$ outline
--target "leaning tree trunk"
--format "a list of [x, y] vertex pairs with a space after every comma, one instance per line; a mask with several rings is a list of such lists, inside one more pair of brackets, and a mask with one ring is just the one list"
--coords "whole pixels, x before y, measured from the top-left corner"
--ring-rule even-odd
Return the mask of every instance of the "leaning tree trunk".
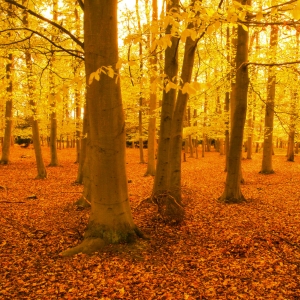
[[[263, 152], [262, 167], [260, 173], [266, 174], [270, 174], [274, 173], [272, 164], [273, 142], [273, 134], [274, 112], [275, 96], [276, 76], [275, 72], [274, 67], [269, 67], [268, 81], [267, 86], [267, 98], [265, 114], [264, 140], [263, 148]], [[276, 25], [271, 27], [270, 47], [273, 53], [276, 55], [276, 51], [278, 42], [278, 28]]]
[[12, 101], [12, 93], [13, 89], [11, 72], [13, 57], [11, 53], [7, 56], [9, 61], [6, 66], [6, 71], [7, 87], [6, 89], [7, 93], [7, 97], [5, 111], [5, 127], [3, 143], [2, 150], [2, 154], [0, 163], [3, 164], [8, 164], [10, 155], [11, 139], [13, 122], [12, 119], [13, 114], [12, 113], [13, 106]]
[[[97, 251], [107, 244], [133, 241], [140, 233], [134, 223], [130, 209], [125, 166], [125, 125], [120, 85], [120, 80], [116, 81], [115, 75], [119, 73], [115, 70], [114, 79], [102, 74], [100, 81], [94, 80], [88, 87], [86, 96], [89, 109], [88, 119], [89, 123], [89, 128], [87, 140], [87, 160], [90, 178], [89, 185], [89, 197], [91, 201], [91, 211], [83, 242], [74, 248], [64, 251], [62, 255], [67, 256], [82, 252], [89, 253]], [[109, 66], [115, 66], [118, 60], [117, 9], [118, 0], [85, 0], [84, 29], [85, 63], [87, 78], [98, 68]]]
[[243, 134], [246, 116], [247, 104], [247, 96], [249, 81], [248, 72], [248, 68], [246, 64], [248, 57], [248, 31], [245, 31], [240, 24], [238, 28], [236, 62], [236, 73], [235, 98], [235, 103], [234, 110], [232, 114], [232, 123], [230, 136], [229, 155], [229, 161], [228, 165], [225, 189], [219, 200], [226, 203], [238, 203], [244, 201], [245, 199], [241, 191], [241, 163], [243, 139]]
[[[169, 170], [170, 174], [169, 189], [171, 197], [167, 201], [164, 206], [165, 208], [164, 216], [175, 221], [182, 221], [184, 214], [184, 210], [181, 204], [181, 162], [182, 144], [183, 124], [188, 98], [188, 92], [184, 93], [179, 89], [176, 103], [172, 126], [171, 145], [170, 166]], [[194, 60], [198, 40], [193, 40], [189, 36], [186, 41], [183, 62], [181, 76], [184, 86], [188, 86], [191, 80]]]

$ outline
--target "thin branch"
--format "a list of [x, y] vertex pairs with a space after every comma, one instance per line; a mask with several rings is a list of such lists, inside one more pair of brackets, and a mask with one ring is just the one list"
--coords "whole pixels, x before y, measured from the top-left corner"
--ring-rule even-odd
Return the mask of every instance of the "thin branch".
[[222, 5], [224, 1], [225, 0], [220, 0], [220, 2], [218, 6], [218, 9], [221, 9]]
[[281, 4], [271, 6], [267, 8], [263, 9], [263, 11], [268, 10], [274, 8], [280, 7], [288, 4], [291, 4], [298, 1], [296, 0], [292, 0]]
[[[79, 53], [83, 55], [85, 53], [80, 51], [71, 49], [67, 49], [57, 44], [53, 41], [44, 35], [40, 33], [37, 31], [25, 27], [23, 28], [12, 28], [1, 31], [0, 32], [1, 33], [7, 31], [17, 31], [22, 30], [29, 31], [32, 33], [29, 38], [28, 37], [23, 40], [17, 41], [18, 42], [13, 42], [14, 44], [17, 43], [22, 42], [26, 40], [30, 38], [35, 34], [46, 40], [51, 44], [57, 48], [73, 56], [81, 59], [84, 60], [84, 57], [74, 53], [72, 52], [76, 52]], [[1, 46], [4, 45], [9, 45], [7, 44], [1, 44]]]
[[282, 66], [294, 64], [299, 64], [300, 62], [300, 61], [293, 61], [291, 62], [274, 63], [262, 63], [248, 62], [243, 64], [243, 66], [253, 65], [260, 66]]
[[60, 25], [40, 15], [35, 12], [16, 2], [12, 0], [3, 0], [7, 3], [9, 3], [18, 7], [24, 10], [35, 17], [48, 23], [57, 28], [66, 34], [77, 44], [83, 49], [84, 49], [84, 43], [83, 43], [78, 39], [70, 32]]
[[84, 11], [84, 2], [81, 0], [77, 0], [80, 7], [81, 7], [82, 11]]
[[21, 43], [29, 39], [33, 36], [34, 33], [31, 33], [31, 35], [21, 40], [16, 41], [8, 43], [1, 43], [1, 46], [7, 46], [15, 44]]

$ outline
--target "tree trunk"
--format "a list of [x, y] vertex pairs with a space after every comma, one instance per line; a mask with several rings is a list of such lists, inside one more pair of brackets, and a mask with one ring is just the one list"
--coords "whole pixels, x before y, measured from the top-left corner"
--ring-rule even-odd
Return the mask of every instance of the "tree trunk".
[[[142, 235], [134, 224], [130, 209], [125, 166], [125, 124], [120, 86], [120, 81], [102, 74], [100, 81], [93, 80], [87, 90], [87, 97], [89, 128], [87, 140], [88, 156], [87, 160], [90, 178], [89, 183], [89, 196], [91, 200], [91, 211], [83, 242], [74, 248], [64, 251], [62, 255], [67, 256], [82, 252], [88, 254], [97, 251], [107, 244], [134, 241], [137, 235]], [[101, 0], [95, 1], [85, 0], [84, 27], [85, 63], [88, 84], [88, 77], [95, 72], [95, 68], [105, 66], [115, 66], [118, 60], [117, 7], [118, 0]]]
[[[176, 89], [170, 89], [168, 93], [164, 88], [163, 95], [161, 114], [160, 129], [158, 146], [156, 176], [155, 175], [154, 185], [152, 193], [152, 199], [160, 194], [164, 194], [168, 190], [168, 186], [169, 182], [168, 180], [170, 149], [171, 132], [173, 115], [175, 105], [176, 93]], [[178, 50], [179, 38], [172, 35], [171, 39], [172, 45], [165, 50], [165, 63], [164, 72], [166, 75], [168, 80], [171, 81], [177, 75], [178, 71]], [[167, 11], [169, 11], [173, 8], [177, 9], [179, 2], [178, 0], [174, 0], [172, 3], [168, 2], [167, 7]], [[166, 34], [170, 34], [172, 26], [168, 25], [166, 29]]]
[[[268, 81], [267, 90], [267, 98], [265, 114], [264, 140], [263, 152], [262, 167], [260, 173], [265, 174], [270, 174], [274, 173], [272, 162], [273, 135], [274, 111], [275, 92], [276, 80], [276, 76], [275, 72], [274, 67], [269, 67]], [[270, 47], [274, 55], [276, 55], [276, 51], [278, 42], [278, 28], [276, 25], [271, 27]]]
[[[50, 121], [51, 119], [50, 128], [50, 146], [51, 160], [49, 166], [58, 166], [57, 145], [57, 122], [56, 105], [55, 94], [56, 96], [55, 85], [55, 81], [54, 77], [53, 68], [55, 60], [55, 54], [56, 53], [52, 52], [52, 56], [50, 60], [50, 75], [49, 73], [50, 88], [49, 101], [51, 108]], [[56, 0], [54, 0], [53, 3], [53, 21], [57, 23], [58, 11], [58, 5]], [[56, 36], [52, 35], [52, 41], [56, 41]]]
[[[150, 108], [149, 112], [150, 116], [148, 130], [148, 159], [147, 170], [145, 176], [149, 175], [154, 176], [156, 172], [155, 165], [156, 138], [156, 119], [153, 115], [156, 108], [157, 96], [157, 89], [155, 84], [155, 89], [151, 91], [150, 96]], [[152, 54], [151, 52], [150, 63], [151, 76], [150, 79], [150, 86], [154, 82], [157, 75], [157, 55], [156, 48]], [[158, 9], [157, 4], [157, 0], [152, 0], [152, 22], [154, 25], [157, 21]], [[155, 38], [155, 35], [151, 36], [151, 42], [152, 44]]]
[[7, 96], [5, 112], [5, 127], [3, 143], [2, 151], [2, 155], [0, 163], [3, 164], [8, 164], [9, 162], [11, 143], [11, 139], [13, 122], [12, 119], [13, 115], [12, 111], [13, 107], [12, 100], [12, 93], [13, 89], [12, 78], [11, 72], [12, 72], [13, 55], [11, 53], [7, 56], [9, 61], [6, 65], [6, 74], [7, 86], [6, 90], [7, 92]]
[[[171, 194], [175, 199], [178, 204], [181, 204], [181, 166], [182, 138], [183, 124], [188, 98], [188, 93], [182, 93], [182, 90], [179, 90], [178, 93], [172, 126], [171, 152], [170, 161], [171, 161], [170, 168], [170, 190]], [[181, 77], [183, 85], [190, 84], [193, 68], [195, 53], [197, 46], [198, 40], [193, 41], [189, 36], [186, 40], [182, 68]], [[183, 209], [178, 206], [178, 220], [183, 217]], [[188, 110], [188, 121], [190, 126], [190, 110]], [[189, 137], [185, 142], [191, 142]], [[190, 150], [192, 152], [192, 148], [190, 144]], [[192, 25], [187, 27], [192, 28]], [[190, 156], [192, 156], [191, 152]]]
[[[143, 62], [142, 58], [143, 52], [142, 44], [143, 43], [139, 42], [139, 50], [140, 64], [139, 73], [140, 71], [139, 78], [139, 94], [140, 92], [139, 105], [140, 109], [139, 110], [139, 147], [140, 159], [140, 163], [144, 164], [145, 163], [144, 159], [143, 144], [143, 129], [142, 110], [143, 103], [142, 88], [143, 66]], [[138, 30], [139, 34], [142, 34], [141, 26], [140, 17], [138, 6], [138, 4], [139, 0], [136, 0], [136, 11], [138, 26]]]
[[[32, 128], [32, 136], [35, 155], [37, 167], [37, 174], [36, 179], [47, 179], [47, 173], [44, 162], [42, 154], [41, 140], [40, 138], [38, 121], [36, 103], [35, 96], [35, 88], [33, 74], [32, 58], [31, 55], [30, 48], [25, 50], [25, 57], [27, 72], [27, 82], [29, 99], [29, 103], [31, 108], [32, 114], [30, 117], [30, 121]], [[23, 16], [23, 23], [27, 28], [28, 24], [28, 15], [26, 11], [24, 11]], [[24, 4], [28, 1], [24, 1], [23, 4]]]
[[88, 123], [88, 108], [86, 104], [85, 106], [83, 120], [83, 129], [82, 136], [79, 141], [80, 141], [80, 149], [79, 162], [77, 176], [76, 183], [83, 184], [84, 172], [84, 167], [86, 155], [87, 147], [87, 143]]
[[[230, 138], [229, 153], [229, 161], [225, 188], [223, 193], [219, 200], [226, 203], [238, 203], [244, 201], [245, 199], [241, 191], [241, 162], [243, 139], [243, 134], [246, 116], [247, 104], [247, 96], [249, 81], [248, 72], [248, 68], [245, 64], [248, 60], [248, 31], [245, 31], [241, 25], [238, 25], [237, 42], [236, 65], [235, 104], [232, 116], [232, 122]], [[241, 0], [240, 3], [245, 4], [246, 1]]]

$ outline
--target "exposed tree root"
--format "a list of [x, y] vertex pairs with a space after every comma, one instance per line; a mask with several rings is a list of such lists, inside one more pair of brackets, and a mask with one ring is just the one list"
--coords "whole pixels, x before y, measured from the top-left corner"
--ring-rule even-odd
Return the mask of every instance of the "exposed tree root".
[[258, 173], [267, 175], [270, 174], [274, 174], [275, 173], [274, 170], [270, 170], [272, 171], [261, 171]]
[[105, 227], [100, 226], [102, 232], [99, 235], [99, 230], [97, 233], [97, 227], [88, 229], [85, 234], [84, 240], [78, 245], [74, 247], [61, 252], [61, 256], [68, 257], [80, 253], [91, 255], [96, 252], [100, 251], [107, 246], [111, 244], [126, 243], [131, 243], [135, 242], [137, 237], [144, 239], [148, 239], [148, 237], [139, 230], [136, 226], [130, 230], [125, 232], [119, 231], [119, 232], [112, 230], [107, 229], [105, 232], [103, 230]]
[[47, 179], [47, 174], [45, 175], [38, 175], [34, 178], [37, 179]]
[[152, 200], [158, 207], [158, 212], [166, 223], [179, 223], [183, 221], [184, 217], [184, 209], [180, 203], [173, 197], [169, 191], [165, 191], [165, 192], [160, 191], [152, 196]]
[[91, 203], [83, 196], [82, 196], [73, 204], [79, 207], [85, 208], [89, 208], [91, 207]]
[[226, 204], [238, 204], [246, 201], [245, 197], [242, 194], [241, 196], [237, 198], [238, 197], [226, 197], [222, 196], [218, 198], [219, 201]]
[[66, 257], [72, 256], [76, 254], [81, 253], [90, 255], [96, 252], [101, 250], [106, 244], [104, 240], [100, 238], [85, 238], [80, 244], [75, 247], [71, 248], [66, 250], [61, 253], [61, 256]]

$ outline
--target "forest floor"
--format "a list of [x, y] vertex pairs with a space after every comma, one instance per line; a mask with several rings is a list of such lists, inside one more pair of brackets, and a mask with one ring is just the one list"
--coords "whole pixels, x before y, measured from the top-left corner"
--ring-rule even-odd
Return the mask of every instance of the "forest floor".
[[[81, 196], [82, 186], [74, 184], [77, 171], [74, 149], [58, 150], [60, 167], [48, 167], [48, 180], [35, 180], [36, 170], [33, 149], [24, 149], [15, 144], [12, 153], [12, 163], [0, 168], [0, 299], [29, 300], [72, 299], [130, 299], [265, 299], [300, 299], [300, 169], [299, 156], [292, 162], [287, 162], [283, 152], [273, 156], [275, 175], [259, 175], [262, 154], [253, 154], [253, 160], [243, 160], [242, 166], [245, 183], [241, 188], [248, 201], [242, 204], [226, 205], [217, 201], [224, 188], [225, 177], [224, 168], [224, 157], [215, 152], [206, 153], [204, 158], [189, 158], [183, 165], [183, 192], [186, 215], [184, 222], [176, 226], [167, 226], [159, 219], [154, 205], [142, 201], [150, 195], [153, 182], [153, 177], [143, 177], [147, 165], [139, 163], [139, 149], [127, 149], [127, 167], [130, 199], [135, 223], [144, 232], [150, 236], [150, 240], [138, 240], [136, 244], [109, 246], [103, 252], [90, 256], [80, 254], [70, 258], [61, 257], [60, 252], [81, 242], [90, 211], [77, 209], [73, 204]], [[45, 164], [50, 164], [49, 148], [44, 147]]]

